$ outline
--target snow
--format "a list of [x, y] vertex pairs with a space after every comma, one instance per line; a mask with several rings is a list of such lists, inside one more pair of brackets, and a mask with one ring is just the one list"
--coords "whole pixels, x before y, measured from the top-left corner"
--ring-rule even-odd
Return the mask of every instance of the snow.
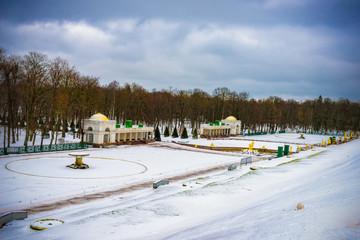
[[[10, 222], [0, 230], [1, 239], [198, 239], [358, 239], [360, 235], [360, 152], [359, 139], [345, 144], [319, 147], [288, 156], [271, 160], [259, 161], [232, 171], [222, 170], [174, 181], [155, 190], [150, 187], [141, 188], [112, 195], [108, 197], [75, 205], [69, 205], [50, 211], [30, 214], [28, 219]], [[154, 182], [158, 180], [220, 165], [238, 163], [242, 155], [234, 153], [215, 154], [210, 150], [196, 149], [182, 146], [178, 149], [169, 148], [177, 145], [166, 141], [184, 141], [184, 139], [163, 138], [164, 142], [146, 145], [125, 146], [109, 149], [89, 149], [82, 151], [90, 154], [82, 160], [91, 167], [85, 170], [66, 169], [66, 165], [74, 162], [75, 158], [68, 155], [71, 151], [4, 156], [0, 158], [1, 167], [0, 171], [1, 211], [54, 202], [74, 196], [84, 196], [96, 192], [102, 192], [144, 182]], [[298, 138], [299, 134], [281, 134], [243, 137], [224, 140], [187, 139], [191, 144], [223, 146], [245, 145], [253, 141], [276, 149], [278, 145], [298, 143], [312, 145], [328, 138], [327, 136], [305, 135], [305, 140]], [[39, 232], [32, 231], [29, 226], [37, 220], [47, 218], [64, 220], [64, 224]], [[301, 201], [306, 208], [300, 210], [294, 210]], [[256, 166], [260, 169], [252, 172], [249, 166]]]
[[[66, 134], [65, 138], [62, 138], [62, 133], [58, 131], [58, 136], [57, 141], [58, 145], [63, 139], [63, 143], [76, 143], [80, 142], [80, 139], [76, 138], [73, 137], [75, 136], [71, 133], [72, 134]], [[10, 141], [10, 147], [15, 147], [24, 146], [25, 135], [25, 131], [24, 129], [20, 129], [19, 134], [19, 141], [16, 141], [16, 143], [11, 143]], [[2, 125], [0, 128], [0, 148], [3, 148], [4, 144], [4, 128]], [[38, 131], [36, 136], [34, 145], [40, 145], [41, 143], [41, 132]], [[47, 139], [43, 138], [43, 145], [50, 145], [51, 137]], [[32, 141], [28, 141], [28, 146], [32, 146], [33, 142]], [[54, 136], [53, 145], [55, 142], [55, 138]], [[6, 139], [6, 147], [7, 145], [7, 137]], [[50, 132], [50, 137], [51, 135], [51, 130]], [[12, 142], [12, 137], [11, 136], [11, 140]]]

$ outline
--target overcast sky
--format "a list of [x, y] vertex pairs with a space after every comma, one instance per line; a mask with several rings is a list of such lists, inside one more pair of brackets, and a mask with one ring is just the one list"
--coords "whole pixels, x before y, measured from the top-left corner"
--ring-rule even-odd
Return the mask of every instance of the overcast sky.
[[52, 58], [59, 56], [66, 59], [83, 74], [99, 77], [100, 84], [105, 85], [116, 80], [122, 85], [126, 83], [137, 83], [148, 90], [174, 89], [185, 90], [199, 88], [210, 93], [217, 87], [226, 87], [233, 91], [240, 92], [247, 91], [253, 98], [266, 98], [270, 96], [277, 96], [287, 99], [303, 100], [316, 98], [320, 95], [337, 100], [341, 97], [356, 101], [360, 101], [360, 0], [172, 0], [107, 0], [0, 0], [0, 46], [6, 49], [7, 53], [23, 55], [31, 51], [41, 52]]

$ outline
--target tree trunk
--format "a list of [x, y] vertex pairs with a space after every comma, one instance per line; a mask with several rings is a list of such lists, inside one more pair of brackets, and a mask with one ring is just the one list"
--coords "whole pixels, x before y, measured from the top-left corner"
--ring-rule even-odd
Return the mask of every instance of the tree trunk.
[[57, 144], [58, 130], [56, 128], [55, 133], [55, 146]]
[[35, 145], [36, 135], [36, 129], [33, 134], [33, 140], [32, 145], [34, 146]]
[[4, 140], [3, 145], [5, 151], [6, 145], [6, 126], [4, 123]]
[[43, 142], [44, 136], [46, 132], [46, 128], [44, 126], [41, 133], [41, 141], [40, 146], [42, 147], [43, 146]]
[[55, 134], [55, 144], [54, 142], [55, 146], [57, 143], [58, 129], [58, 113], [56, 114], [55, 129], [53, 130]]
[[[16, 141], [19, 141], [19, 128], [21, 128], [17, 125], [16, 137]], [[21, 131], [21, 130], [20, 129], [20, 131]]]
[[51, 132], [50, 146], [51, 146], [54, 140], [54, 135], [55, 131], [54, 130], [54, 125]]
[[15, 144], [16, 142], [15, 136], [16, 124], [17, 126], [16, 122], [17, 122], [15, 117], [14, 119], [13, 117], [12, 128], [12, 143]]
[[64, 117], [63, 119], [63, 123], [62, 132], [62, 138], [65, 138], [66, 135], [67, 121]]
[[9, 118], [8, 121], [8, 129], [7, 136], [8, 134], [7, 139], [7, 144], [9, 148], [10, 146], [11, 132], [11, 126]]
[[24, 146], [27, 147], [28, 145], [29, 136], [30, 132], [29, 121], [28, 115], [26, 118], [26, 130], [24, 142]]

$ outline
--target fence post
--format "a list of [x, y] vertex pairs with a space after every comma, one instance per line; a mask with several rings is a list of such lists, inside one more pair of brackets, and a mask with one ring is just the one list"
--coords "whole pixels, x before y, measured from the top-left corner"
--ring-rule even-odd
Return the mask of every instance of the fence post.
[[284, 150], [284, 155], [289, 155], [289, 145], [285, 145]]
[[278, 147], [277, 157], [282, 157], [283, 155], [283, 147], [282, 146], [278, 146]]

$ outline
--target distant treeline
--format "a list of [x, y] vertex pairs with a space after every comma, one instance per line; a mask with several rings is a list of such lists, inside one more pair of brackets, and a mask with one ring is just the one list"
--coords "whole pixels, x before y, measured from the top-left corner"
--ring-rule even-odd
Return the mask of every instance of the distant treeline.
[[104, 86], [99, 85], [98, 77], [81, 75], [67, 60], [61, 58], [49, 59], [46, 55], [35, 52], [30, 52], [23, 56], [6, 55], [4, 50], [0, 47], [0, 120], [4, 130], [0, 137], [4, 137], [4, 146], [14, 142], [18, 136], [19, 128], [26, 126], [25, 147], [29, 140], [35, 140], [37, 132], [41, 132], [41, 140], [51, 129], [51, 144], [56, 144], [57, 136], [54, 132], [61, 131], [63, 136], [69, 127], [73, 131], [78, 128], [77, 135], [82, 137], [84, 131], [81, 127], [82, 120], [88, 118], [93, 114], [99, 112], [104, 114], [110, 119], [115, 119], [119, 123], [123, 123], [128, 120], [153, 126], [160, 126], [163, 130], [166, 125], [171, 129], [176, 126], [181, 129], [185, 124], [193, 129], [199, 128], [200, 124], [223, 119], [231, 115], [242, 121], [243, 129], [251, 131], [274, 131], [288, 128], [306, 131], [326, 132], [331, 131], [358, 130], [360, 123], [360, 103], [342, 99], [334, 101], [328, 98], [323, 99], [320, 95], [317, 99], [300, 102], [293, 100], [284, 100], [278, 97], [271, 97], [259, 100], [250, 99], [248, 92], [234, 92], [227, 88], [216, 88], [211, 95], [200, 89], [188, 90], [177, 90], [173, 89], [148, 91], [136, 84], [127, 84], [121, 85], [116, 81]]

